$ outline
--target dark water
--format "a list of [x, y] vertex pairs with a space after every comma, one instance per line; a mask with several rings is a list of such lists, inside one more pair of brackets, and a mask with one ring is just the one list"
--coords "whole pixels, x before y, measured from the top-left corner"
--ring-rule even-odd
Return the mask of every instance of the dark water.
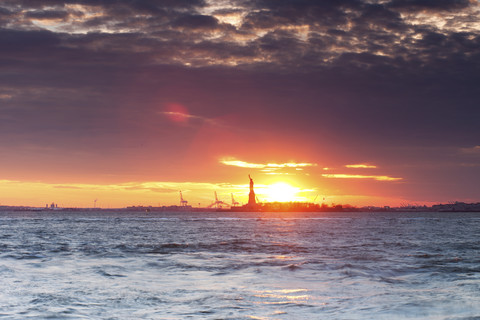
[[0, 216], [0, 319], [349, 319], [480, 319], [480, 213], [203, 213], [131, 213], [79, 212], [72, 213], [52, 212], [2, 212]]

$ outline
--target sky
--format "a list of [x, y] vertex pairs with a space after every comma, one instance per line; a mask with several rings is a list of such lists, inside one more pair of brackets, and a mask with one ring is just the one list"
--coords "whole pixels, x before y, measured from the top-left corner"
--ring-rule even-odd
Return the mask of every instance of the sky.
[[52, 202], [65, 207], [121, 207], [133, 205], [179, 205], [179, 190], [192, 206], [206, 206], [214, 201], [214, 191], [222, 201], [248, 202], [248, 173], [253, 177], [259, 201], [309, 201], [360, 206], [446, 203], [452, 201], [479, 202], [480, 198], [480, 3], [476, 0], [246, 0], [240, 1], [212, 0], [3, 0], [0, 4], [0, 205], [44, 206]]

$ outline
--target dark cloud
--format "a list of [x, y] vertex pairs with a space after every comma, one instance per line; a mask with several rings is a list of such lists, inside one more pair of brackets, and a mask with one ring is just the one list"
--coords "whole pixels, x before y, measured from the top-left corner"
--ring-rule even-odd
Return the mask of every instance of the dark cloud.
[[26, 17], [40, 20], [61, 19], [66, 19], [69, 15], [69, 13], [65, 11], [47, 10], [38, 10], [36, 11], [30, 11], [25, 14]]
[[255, 10], [246, 17], [245, 26], [253, 28], [270, 28], [276, 26], [309, 24], [313, 25], [317, 24], [333, 26], [347, 23], [347, 15], [344, 10], [347, 8], [352, 9], [361, 8], [361, 2], [347, 0], [337, 1], [275, 1], [265, 0], [251, 3]]
[[389, 7], [398, 9], [407, 10], [449, 10], [465, 8], [471, 5], [473, 1], [465, 0], [394, 0], [389, 3]]
[[[122, 4], [129, 7], [136, 11], [147, 13], [156, 14], [163, 11], [165, 9], [182, 9], [195, 8], [200, 7], [206, 5], [204, 0], [165, 0], [152, 0], [148, 1], [140, 0], [135, 0], [131, 1], [125, 0], [116, 0], [114, 5]], [[98, 3], [98, 1], [92, 0], [86, 0], [85, 4], [93, 4]], [[111, 1], [104, 1], [104, 5], [112, 5]]]
[[406, 28], [399, 13], [391, 10], [382, 5], [366, 5], [363, 9], [358, 17], [354, 19], [356, 26], [365, 29], [369, 24], [373, 24], [378, 27], [384, 28], [385, 32], [387, 30], [391, 31], [392, 30], [397, 32], [400, 31], [404, 31]]
[[13, 12], [5, 8], [0, 7], [0, 27], [2, 27], [10, 22], [11, 17], [13, 14]]
[[42, 50], [46, 48], [52, 48], [60, 43], [60, 38], [54, 33], [47, 31], [22, 31], [3, 29], [5, 30], [0, 30], [0, 45], [3, 47], [0, 51], [0, 56], [6, 58], [8, 57], [14, 59], [17, 55], [23, 52], [22, 57], [30, 56], [38, 50]]
[[357, 9], [363, 6], [363, 2], [356, 0], [330, 0], [322, 1], [300, 0], [284, 0], [280, 1], [270, 0], [261, 0], [259, 1], [251, 1], [250, 4], [257, 8], [266, 8], [276, 10], [283, 12], [302, 13], [312, 14], [319, 13], [335, 13], [338, 9], [343, 8]]
[[107, 7], [122, 6], [127, 6], [137, 11], [153, 13], [156, 13], [159, 8], [186, 8], [199, 7], [205, 5], [205, 0], [3, 0], [3, 5], [8, 6], [30, 8], [41, 8], [47, 6], [62, 6], [72, 4], [86, 5]]
[[6, 17], [11, 15], [12, 13], [11, 11], [6, 8], [0, 7], [0, 17]]
[[178, 18], [172, 22], [172, 26], [177, 27], [192, 29], [210, 30], [218, 28], [219, 24], [217, 19], [213, 17], [204, 15], [186, 15]]
[[[465, 31], [462, 37], [456, 32], [439, 32], [432, 26], [412, 24], [396, 11], [399, 7], [399, 3], [371, 4], [356, 0], [328, 1], [244, 1], [238, 3], [249, 9], [239, 28], [218, 21], [216, 17], [198, 13], [199, 8], [207, 4], [202, 1], [186, 2], [180, 1], [173, 4], [168, 1], [115, 1], [115, 5], [108, 5], [103, 1], [84, 0], [83, 1], [51, 1], [19, 1], [16, 6], [35, 6], [38, 10], [26, 12], [23, 17], [39, 19], [65, 18], [73, 10], [41, 10], [41, 4], [60, 7], [69, 4], [96, 5], [96, 10], [102, 10], [102, 15], [83, 16], [65, 31], [72, 31], [83, 28], [98, 33], [105, 29], [111, 30], [94, 43], [88, 35], [83, 36], [85, 46], [76, 49], [102, 55], [122, 52], [126, 55], [137, 56], [140, 51], [144, 53], [140, 62], [155, 61], [185, 63], [197, 66], [209, 64], [220, 56], [219, 64], [229, 65], [237, 59], [236, 65], [253, 65], [246, 60], [239, 59], [237, 52], [246, 52], [253, 60], [282, 69], [295, 68], [311, 69], [344, 63], [344, 58], [350, 54], [354, 56], [379, 55], [378, 59], [363, 59], [362, 66], [371, 68], [374, 61], [385, 61], [384, 56], [394, 61], [410, 62], [417, 68], [420, 60], [423, 66], [438, 58], [449, 59], [449, 55], [461, 52], [466, 56], [476, 49], [476, 35]], [[425, 6], [441, 8], [464, 8], [468, 3], [460, 1], [408, 1], [410, 6]], [[71, 42], [69, 36], [62, 35], [64, 46], [80, 45], [82, 36], [78, 35]], [[451, 41], [452, 36], [459, 39], [454, 47], [455, 41]], [[237, 39], [248, 39], [239, 45]], [[129, 46], [125, 46], [125, 38], [129, 38]], [[13, 6], [13, 2], [6, 1], [7, 5]], [[256, 51], [257, 58], [250, 55]], [[230, 50], [233, 56], [226, 56]], [[77, 12], [78, 18], [83, 12]]]

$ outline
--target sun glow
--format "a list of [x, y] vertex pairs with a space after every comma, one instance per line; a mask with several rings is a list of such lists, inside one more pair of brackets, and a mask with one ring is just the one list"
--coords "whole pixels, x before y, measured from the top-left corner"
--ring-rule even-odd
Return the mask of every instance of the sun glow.
[[266, 201], [271, 202], [290, 202], [299, 200], [297, 195], [300, 191], [300, 189], [283, 182], [279, 182], [267, 186], [262, 190], [260, 195], [264, 197]]

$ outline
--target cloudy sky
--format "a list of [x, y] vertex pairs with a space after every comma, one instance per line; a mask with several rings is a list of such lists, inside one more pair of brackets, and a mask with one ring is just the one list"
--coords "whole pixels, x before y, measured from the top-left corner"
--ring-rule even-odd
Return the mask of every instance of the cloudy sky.
[[248, 174], [253, 175], [261, 200], [273, 200], [265, 190], [273, 183], [286, 183], [296, 191], [296, 200], [320, 201], [358, 205], [428, 204], [452, 201], [480, 202], [480, 3], [476, 0], [262, 0], [255, 1], [195, 0], [69, 0], [2, 0], [0, 6], [0, 205], [44, 205], [53, 201], [62, 206], [91, 206], [96, 198], [99, 206], [178, 204], [180, 189], [190, 204], [209, 205], [215, 190], [226, 203], [232, 192], [241, 203], [247, 200]]

